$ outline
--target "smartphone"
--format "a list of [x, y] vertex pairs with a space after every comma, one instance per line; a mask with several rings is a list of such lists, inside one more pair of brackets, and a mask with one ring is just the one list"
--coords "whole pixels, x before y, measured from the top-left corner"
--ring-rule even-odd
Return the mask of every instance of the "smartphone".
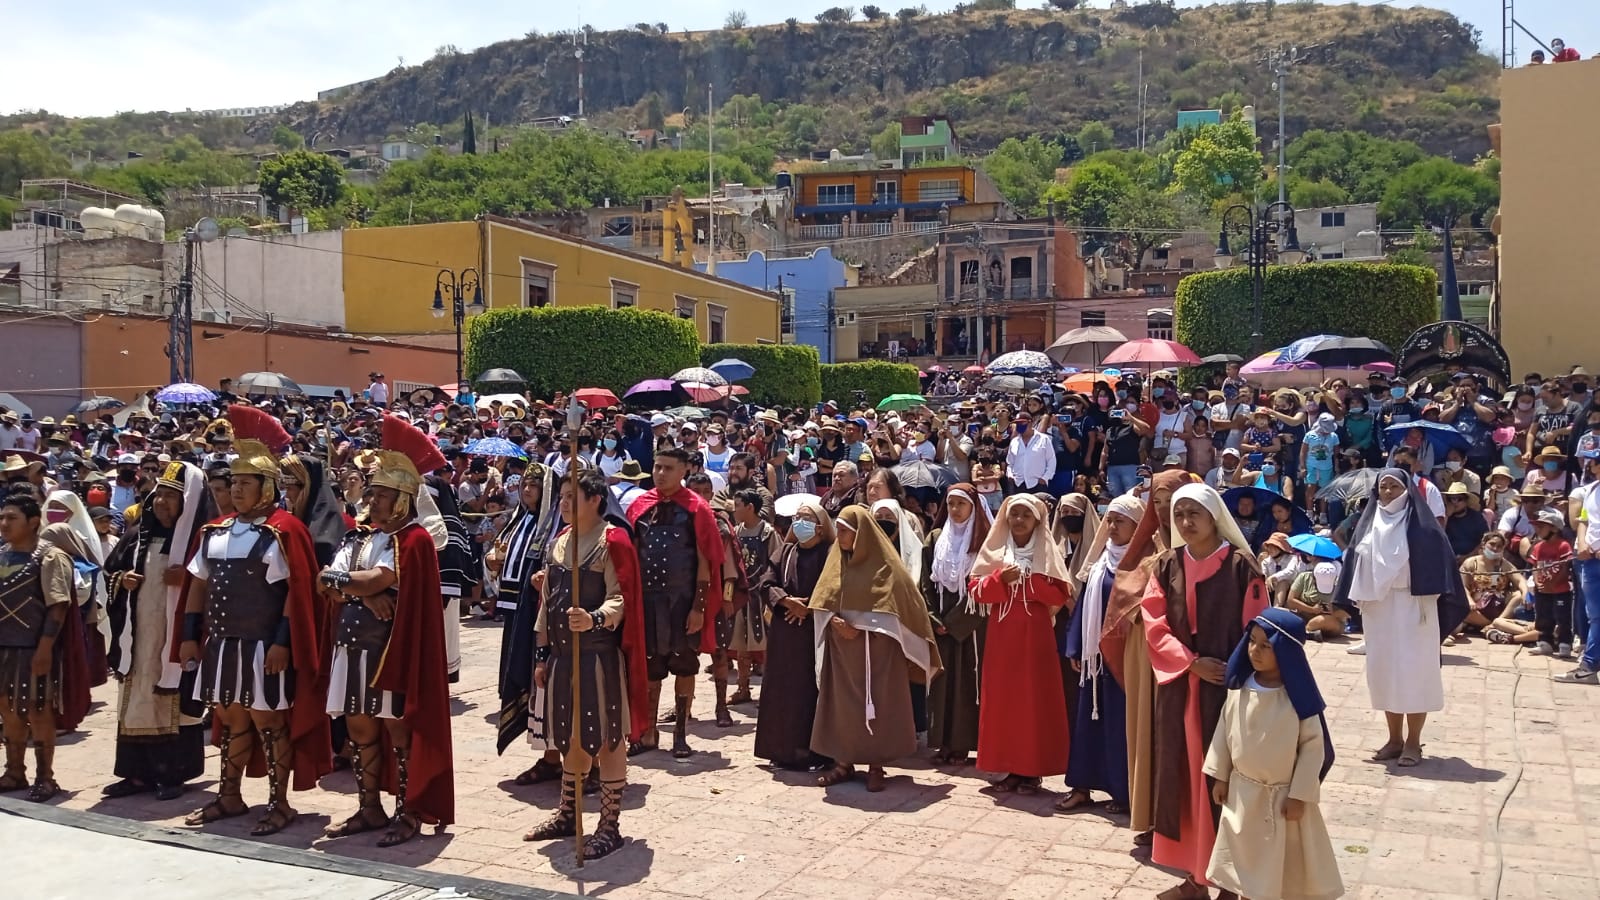
[[1110, 418], [1115, 419], [1123, 419], [1126, 415], [1126, 410], [1120, 409], [1112, 409], [1109, 413]]
[[982, 427], [981, 423], [972, 423], [968, 425], [968, 432], [971, 437], [976, 437], [981, 433]]

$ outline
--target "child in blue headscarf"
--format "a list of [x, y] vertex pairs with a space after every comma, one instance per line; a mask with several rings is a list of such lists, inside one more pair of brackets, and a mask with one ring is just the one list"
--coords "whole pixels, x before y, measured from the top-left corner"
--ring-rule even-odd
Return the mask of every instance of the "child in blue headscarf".
[[1306, 632], [1299, 616], [1285, 608], [1268, 608], [1250, 622], [1227, 667], [1226, 683], [1230, 691], [1203, 767], [1214, 780], [1213, 797], [1222, 810], [1206, 878], [1236, 896], [1252, 898], [1335, 898], [1345, 893], [1330, 839], [1319, 809], [1320, 782], [1334, 761], [1323, 715], [1324, 704], [1305, 655]]

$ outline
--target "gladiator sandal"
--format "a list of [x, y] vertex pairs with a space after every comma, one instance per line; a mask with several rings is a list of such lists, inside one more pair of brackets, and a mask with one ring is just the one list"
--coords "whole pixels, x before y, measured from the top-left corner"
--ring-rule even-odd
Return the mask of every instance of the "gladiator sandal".
[[389, 818], [382, 808], [380, 788], [382, 761], [381, 743], [359, 744], [352, 740], [348, 745], [351, 749], [358, 789], [358, 812], [343, 823], [325, 828], [325, 837], [338, 838], [380, 829], [389, 824]]
[[563, 770], [559, 807], [550, 819], [528, 831], [524, 836], [524, 841], [542, 841], [570, 837], [576, 834], [576, 815], [575, 808], [578, 775]]
[[623, 791], [626, 785], [625, 778], [614, 781], [603, 781], [599, 822], [595, 832], [585, 839], [582, 850], [584, 860], [595, 860], [610, 854], [623, 846], [624, 840], [619, 831], [619, 822]]
[[282, 729], [266, 729], [259, 732], [265, 756], [269, 786], [269, 801], [264, 814], [251, 831], [252, 836], [267, 836], [278, 833], [294, 821], [297, 815], [288, 802], [289, 777], [292, 767], [292, 749], [287, 731]]
[[185, 818], [185, 824], [191, 826], [203, 825], [246, 814], [251, 808], [241, 798], [241, 784], [243, 773], [253, 750], [251, 733], [235, 738], [230, 729], [223, 727], [220, 733], [220, 773], [216, 798], [210, 803]]
[[31, 802], [41, 803], [50, 800], [62, 791], [53, 776], [53, 766], [54, 746], [46, 746], [35, 739], [35, 780], [26, 797]]
[[6, 758], [4, 775], [0, 777], [0, 792], [13, 792], [29, 787], [26, 779], [25, 758], [26, 745], [19, 742], [5, 741], [5, 754]]
[[396, 788], [396, 800], [395, 813], [384, 836], [378, 841], [377, 846], [382, 847], [396, 846], [414, 838], [420, 831], [421, 823], [416, 814], [406, 809], [408, 778], [409, 751], [397, 748], [394, 752], [396, 757], [398, 781]]
[[672, 756], [677, 759], [685, 759], [693, 755], [693, 751], [688, 744], [686, 738], [690, 698], [686, 696], [677, 696], [675, 700], [677, 717], [673, 730]]
[[723, 728], [731, 727], [735, 724], [729, 711], [727, 697], [728, 683], [725, 677], [715, 679], [716, 702], [715, 711], [715, 722], [718, 727]]

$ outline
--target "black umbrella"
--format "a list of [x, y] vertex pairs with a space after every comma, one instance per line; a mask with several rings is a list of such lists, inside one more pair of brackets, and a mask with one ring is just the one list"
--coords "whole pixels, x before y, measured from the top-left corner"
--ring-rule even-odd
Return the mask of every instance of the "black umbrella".
[[1314, 345], [1303, 353], [1303, 360], [1331, 368], [1354, 368], [1377, 362], [1391, 362], [1394, 357], [1393, 351], [1383, 343], [1370, 338], [1360, 337], [1328, 336], [1316, 341]]
[[234, 386], [239, 394], [279, 397], [304, 395], [304, 392], [298, 384], [286, 376], [276, 372], [248, 372], [236, 380]]
[[71, 408], [71, 412], [75, 414], [82, 414], [92, 412], [106, 412], [120, 409], [126, 406], [125, 402], [112, 396], [96, 395], [80, 402]]
[[1364, 499], [1371, 495], [1382, 470], [1375, 468], [1363, 468], [1349, 471], [1336, 477], [1327, 485], [1319, 490], [1318, 499], [1347, 502], [1357, 499]]
[[492, 368], [480, 374], [475, 380], [475, 385], [489, 393], [508, 391], [517, 392], [526, 386], [526, 381], [520, 374], [509, 368]]
[[1230, 363], [1242, 363], [1243, 359], [1240, 355], [1225, 353], [1219, 353], [1203, 357], [1200, 360], [1201, 364], [1220, 365]]
[[908, 489], [930, 488], [941, 493], [958, 481], [954, 471], [948, 467], [919, 459], [899, 463], [891, 468], [900, 480], [902, 486]]

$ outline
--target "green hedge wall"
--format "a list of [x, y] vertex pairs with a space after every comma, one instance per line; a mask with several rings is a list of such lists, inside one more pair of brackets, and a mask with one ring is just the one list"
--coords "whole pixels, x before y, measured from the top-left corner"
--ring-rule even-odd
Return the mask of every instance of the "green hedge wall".
[[509, 367], [523, 375], [533, 396], [548, 398], [558, 391], [570, 391], [579, 387], [604, 387], [620, 395], [640, 380], [665, 377], [681, 369], [698, 365], [700, 346], [693, 322], [661, 312], [633, 308], [611, 309], [597, 306], [583, 307], [490, 310], [469, 320], [465, 365], [468, 379], [491, 367]]
[[[1386, 263], [1324, 262], [1314, 264], [1267, 267], [1262, 304], [1262, 352], [1283, 346], [1303, 337], [1323, 333], [1374, 338], [1397, 350], [1415, 329], [1438, 320], [1437, 275], [1430, 268]], [[1189, 275], [1180, 281], [1173, 306], [1175, 339], [1201, 356], [1232, 352], [1248, 359], [1252, 326], [1252, 281], [1247, 267]]]
[[708, 366], [723, 359], [734, 358], [750, 364], [755, 370], [754, 377], [740, 383], [750, 390], [749, 401], [764, 406], [812, 406], [819, 402], [822, 396], [819, 353], [815, 347], [807, 345], [735, 344], [707, 344], [700, 348], [701, 365]]
[[853, 391], [862, 390], [866, 392], [868, 403], [874, 405], [886, 396], [897, 393], [921, 393], [919, 370], [913, 365], [874, 361], [831, 364], [820, 365], [822, 398], [835, 401], [846, 409], [854, 403]]

